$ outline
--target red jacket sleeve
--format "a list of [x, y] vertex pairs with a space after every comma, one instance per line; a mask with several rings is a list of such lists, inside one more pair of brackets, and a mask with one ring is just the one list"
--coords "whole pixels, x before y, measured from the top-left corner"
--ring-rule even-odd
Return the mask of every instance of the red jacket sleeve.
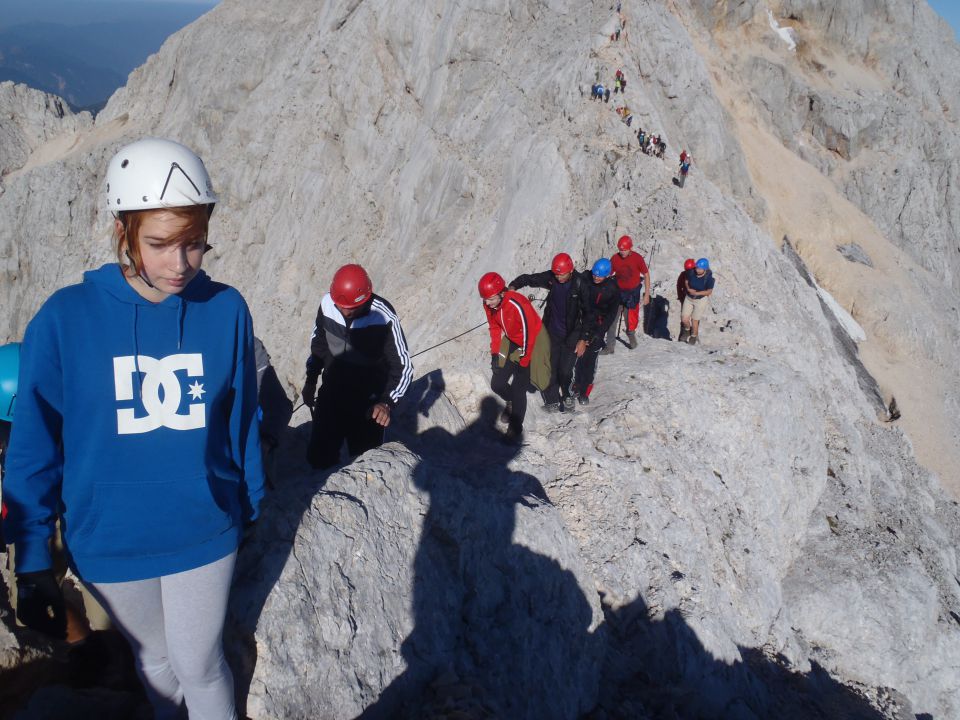
[[496, 317], [496, 312], [492, 311], [484, 304], [484, 310], [487, 316], [488, 328], [491, 340], [490, 351], [492, 355], [499, 355], [500, 347], [502, 336], [502, 329]]
[[528, 367], [532, 359], [532, 350], [541, 325], [541, 321], [534, 308], [526, 298], [519, 294], [510, 292], [506, 294], [501, 309], [506, 332], [510, 340], [520, 348], [520, 359], [519, 363], [521, 367]]

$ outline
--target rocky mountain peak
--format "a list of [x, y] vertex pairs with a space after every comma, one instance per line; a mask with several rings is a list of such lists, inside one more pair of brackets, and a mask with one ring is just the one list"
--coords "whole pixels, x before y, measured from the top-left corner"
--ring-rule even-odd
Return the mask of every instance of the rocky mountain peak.
[[[289, 397], [298, 393], [317, 306], [339, 264], [359, 261], [399, 312], [414, 353], [452, 338], [484, 320], [475, 282], [488, 269], [507, 276], [546, 269], [553, 254], [565, 250], [584, 269], [628, 232], [651, 266], [656, 308], [641, 346], [602, 358], [593, 402], [570, 416], [530, 412], [525, 446], [505, 453], [494, 434], [483, 329], [416, 356], [417, 377], [388, 444], [327, 476], [308, 472], [302, 461], [310, 415], [299, 409], [282, 439], [276, 485], [256, 537], [241, 555], [228, 641], [249, 717], [591, 717], [951, 717], [960, 712], [960, 590], [955, 579], [960, 535], [955, 462], [960, 456], [960, 392], [954, 386], [960, 249], [955, 248], [958, 48], [924, 2], [738, 2], [626, 0], [622, 3], [334, 0], [320, 4], [225, 0], [138, 68], [92, 124], [62, 133], [10, 160], [0, 201], [0, 275], [5, 339], [16, 339], [47, 295], [109, 257], [109, 217], [98, 201], [106, 161], [121, 144], [144, 135], [176, 138], [203, 155], [222, 199], [213, 217], [208, 271], [242, 291]], [[666, 341], [677, 334], [676, 277], [686, 257], [710, 257], [718, 287], [698, 346]], [[591, 84], [611, 82], [617, 68], [627, 76], [626, 93], [591, 100]], [[664, 160], [639, 152], [638, 129], [663, 136]], [[695, 157], [685, 188], [673, 182], [681, 148]], [[890, 422], [893, 395], [903, 418]]]

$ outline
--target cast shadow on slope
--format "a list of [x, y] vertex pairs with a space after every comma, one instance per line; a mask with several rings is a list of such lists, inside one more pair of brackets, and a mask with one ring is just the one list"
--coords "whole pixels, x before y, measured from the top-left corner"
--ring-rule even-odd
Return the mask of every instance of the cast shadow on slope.
[[[713, 658], [677, 609], [655, 618], [642, 597], [614, 610], [601, 601], [603, 621], [591, 631], [594, 616], [582, 582], [559, 562], [526, 546], [557, 547], [557, 558], [576, 552], [565, 533], [542, 485], [534, 476], [508, 468], [520, 449], [499, 444], [495, 427], [500, 405], [491, 396], [483, 400], [479, 419], [456, 433], [436, 426], [417, 433], [417, 416], [444, 423], [444, 385], [441, 370], [420, 378], [408, 391], [408, 412], [399, 414], [392, 435], [415, 450], [422, 459], [414, 469], [414, 484], [430, 497], [414, 562], [413, 629], [399, 647], [406, 669], [383, 689], [368, 687], [369, 703], [360, 719], [452, 717], [477, 718], [585, 718], [591, 720], [663, 718], [842, 718], [876, 720], [883, 718], [863, 696], [837, 682], [816, 665], [806, 674], [789, 671], [779, 659], [752, 648], [740, 648], [741, 661], [731, 664]], [[243, 627], [230, 624], [232, 660], [242, 709], [257, 658], [252, 631], [289, 555], [297, 528], [314, 495], [322, 490], [330, 473], [306, 474], [301, 464], [310, 424], [302, 424], [283, 438], [280, 477], [294, 479], [281, 483], [263, 509], [262, 523], [271, 524], [272, 541], [256, 556], [240, 560], [234, 594], [243, 605], [233, 616], [246, 618]]]
[[585, 720], [658, 720], [662, 718], [715, 718], [719, 720], [773, 718], [780, 720], [880, 720], [896, 716], [881, 713], [860, 692], [837, 681], [814, 661], [806, 674], [786, 668], [785, 659], [756, 648], [739, 647], [740, 661], [729, 663], [716, 659], [704, 646], [679, 609], [668, 610], [660, 619], [652, 619], [650, 610], [641, 596], [631, 603], [615, 610], [604, 604], [604, 627], [608, 644], [605, 655], [599, 701], [595, 709], [584, 716]]
[[644, 307], [643, 312], [643, 325], [646, 334], [652, 338], [670, 340], [672, 339], [668, 328], [670, 304], [669, 300], [665, 297], [661, 295], [652, 295], [650, 304]]
[[[554, 560], [514, 541], [518, 515], [524, 515], [524, 529], [561, 530], [554, 513], [541, 513], [550, 503], [538, 479], [507, 467], [520, 449], [500, 443], [496, 425], [501, 406], [492, 396], [481, 401], [480, 418], [456, 434], [436, 425], [419, 434], [411, 444], [422, 459], [413, 471], [415, 486], [430, 496], [414, 563], [413, 611], [416, 626], [400, 647], [406, 668], [360, 716], [366, 720], [409, 716], [428, 717], [455, 697], [458, 711], [470, 717], [562, 717], [566, 708], [588, 709], [582, 701], [595, 693], [599, 668], [596, 642], [590, 631], [594, 614], [573, 573]], [[442, 388], [442, 375], [434, 373], [418, 411], [425, 414]]]
[[[807, 674], [790, 671], [781, 659], [752, 648], [740, 648], [742, 661], [731, 664], [715, 659], [676, 609], [655, 620], [642, 596], [615, 611], [602, 602], [604, 621], [591, 632], [591, 607], [576, 577], [554, 560], [515, 542], [517, 516], [526, 508], [525, 523], [537, 523], [538, 509], [549, 510], [550, 500], [537, 478], [508, 468], [518, 449], [501, 446], [493, 429], [500, 406], [491, 396], [482, 402], [480, 418], [456, 435], [436, 426], [407, 441], [424, 457], [415, 471], [415, 484], [430, 495], [430, 503], [415, 561], [414, 629], [400, 647], [407, 667], [361, 715], [359, 719], [448, 717], [455, 711], [468, 718], [574, 718], [638, 720], [645, 718], [780, 718], [878, 720], [884, 717], [862, 695], [834, 680], [815, 663]], [[441, 371], [422, 378], [411, 391], [412, 402], [424, 416], [445, 391]]]

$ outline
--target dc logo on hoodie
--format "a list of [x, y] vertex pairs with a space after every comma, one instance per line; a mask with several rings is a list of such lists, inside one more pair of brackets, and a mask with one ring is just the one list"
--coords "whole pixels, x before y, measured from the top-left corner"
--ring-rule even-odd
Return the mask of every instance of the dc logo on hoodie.
[[196, 402], [190, 403], [186, 415], [178, 412], [183, 394], [180, 380], [174, 372], [178, 370], [185, 370], [188, 377], [203, 376], [203, 359], [200, 353], [170, 355], [159, 360], [146, 355], [114, 357], [114, 377], [117, 402], [134, 400], [133, 380], [138, 368], [143, 375], [141, 387], [141, 398], [146, 415], [138, 418], [132, 408], [117, 409], [118, 434], [142, 434], [164, 427], [176, 430], [191, 430], [205, 427], [205, 404], [201, 398], [206, 392], [199, 381], [190, 384], [188, 393]]

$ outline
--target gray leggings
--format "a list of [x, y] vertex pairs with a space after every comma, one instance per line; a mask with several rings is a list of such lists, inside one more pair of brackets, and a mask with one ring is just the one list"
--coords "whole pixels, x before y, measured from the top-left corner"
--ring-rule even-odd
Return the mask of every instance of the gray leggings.
[[236, 720], [233, 678], [223, 653], [222, 636], [228, 598], [236, 557], [234, 552], [220, 560], [195, 569], [162, 577], [130, 582], [89, 584], [93, 593], [129, 642], [137, 660], [137, 670], [144, 685], [157, 720], [176, 718], [185, 699], [190, 720]]

